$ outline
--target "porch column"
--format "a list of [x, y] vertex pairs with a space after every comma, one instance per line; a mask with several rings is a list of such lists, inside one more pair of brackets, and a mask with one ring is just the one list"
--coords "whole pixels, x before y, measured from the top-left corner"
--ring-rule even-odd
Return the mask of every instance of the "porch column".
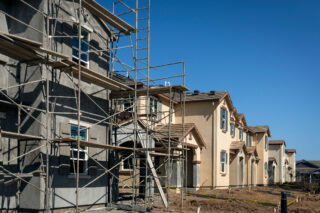
[[173, 160], [172, 166], [171, 177], [171, 184], [169, 184], [173, 187], [175, 187], [180, 188], [182, 185], [181, 174], [182, 164], [180, 160]]
[[198, 188], [200, 187], [200, 165], [201, 161], [195, 161], [191, 162], [193, 163], [193, 187], [197, 189]]

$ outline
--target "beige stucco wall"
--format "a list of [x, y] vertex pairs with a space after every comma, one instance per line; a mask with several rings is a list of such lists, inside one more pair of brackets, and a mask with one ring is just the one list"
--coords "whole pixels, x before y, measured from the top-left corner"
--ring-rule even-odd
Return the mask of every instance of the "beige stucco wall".
[[269, 155], [270, 157], [274, 157], [276, 159], [277, 163], [275, 179], [276, 184], [277, 183], [284, 183], [286, 179], [285, 180], [286, 173], [285, 158], [286, 160], [285, 151], [285, 146], [283, 145], [269, 145]]
[[[185, 108], [185, 117], [184, 119], [185, 123], [195, 123], [198, 129], [206, 144], [206, 149], [203, 149], [201, 155], [201, 160], [206, 162], [201, 164], [200, 175], [200, 186], [213, 186], [213, 170], [214, 172], [213, 165], [214, 167], [213, 161], [214, 161], [212, 153], [213, 151], [212, 140], [213, 142], [213, 119], [214, 107], [212, 102], [200, 102], [198, 103], [186, 103]], [[181, 111], [176, 108], [176, 123], [182, 123], [181, 115]], [[180, 107], [179, 105], [175, 107]]]
[[[233, 140], [230, 134], [230, 118], [232, 116], [226, 102], [222, 101], [221, 103], [217, 102], [213, 103], [208, 101], [209, 102], [186, 103], [185, 110], [185, 123], [195, 123], [207, 146], [207, 148], [201, 151], [201, 160], [206, 162], [205, 164], [201, 163], [200, 176], [200, 182], [201, 186], [229, 187], [229, 158], [227, 161], [226, 172], [224, 173], [221, 172], [220, 154], [221, 151], [225, 151], [228, 155], [228, 159], [230, 155], [229, 151], [231, 142]], [[228, 112], [228, 130], [225, 132], [220, 129], [220, 107], [224, 106]], [[181, 115], [180, 111], [176, 110], [176, 121], [177, 123], [181, 122]]]
[[[296, 178], [296, 153], [287, 153], [287, 157], [289, 162], [289, 166], [291, 167], [291, 170], [287, 171], [289, 172], [289, 179], [285, 180], [288, 182], [295, 182]], [[290, 174], [292, 174], [292, 178], [291, 179]]]
[[[170, 105], [169, 101], [162, 98], [159, 98], [159, 99], [161, 103], [161, 117], [160, 123], [164, 124], [168, 124], [170, 119]], [[172, 119], [172, 123], [176, 123], [176, 118], [175, 120], [176, 115], [175, 110], [180, 110], [180, 104], [178, 104], [172, 108], [172, 115], [171, 113]]]
[[267, 185], [268, 183], [268, 171], [265, 173], [264, 165], [266, 162], [268, 166], [268, 156], [269, 158], [268, 152], [268, 148], [266, 151], [265, 146], [265, 136], [268, 136], [267, 133], [257, 133], [253, 135], [253, 143], [256, 147], [256, 148], [258, 155], [259, 160], [257, 164], [257, 184], [260, 185]]
[[[216, 181], [215, 186], [220, 187], [225, 187], [229, 186], [229, 177], [230, 173], [229, 170], [229, 166], [227, 166], [226, 170], [226, 174], [221, 172], [220, 153], [222, 151], [226, 151], [227, 154], [228, 152], [228, 156], [230, 156], [229, 149], [230, 151], [230, 146], [232, 139], [231, 135], [230, 134], [230, 119], [233, 115], [230, 115], [230, 110], [227, 106], [227, 103], [224, 101], [220, 102], [215, 109], [216, 117], [215, 121], [216, 141], [216, 152], [215, 152], [217, 160], [215, 161], [217, 162]], [[225, 107], [227, 109], [228, 113], [228, 129], [225, 133], [221, 128], [220, 130], [220, 116], [221, 111], [220, 109], [221, 107]], [[228, 165], [229, 163], [229, 158], [228, 160]]]

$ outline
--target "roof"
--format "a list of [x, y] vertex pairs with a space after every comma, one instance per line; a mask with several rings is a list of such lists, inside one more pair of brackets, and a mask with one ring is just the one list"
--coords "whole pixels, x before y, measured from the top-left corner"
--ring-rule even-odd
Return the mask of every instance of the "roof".
[[271, 136], [270, 131], [270, 129], [268, 125], [263, 125], [265, 126], [248, 126], [248, 128], [252, 130], [256, 133], [266, 133], [266, 131], [269, 137]]
[[296, 153], [296, 149], [286, 149], [285, 152], [288, 153]]
[[[134, 86], [134, 80], [126, 76], [113, 72], [112, 73], [110, 77], [111, 78], [114, 80], [115, 80], [129, 86]], [[141, 82], [137, 82], [138, 85], [142, 84]]]
[[248, 147], [244, 144], [246, 143], [242, 141], [233, 141], [230, 145], [230, 153], [233, 153], [234, 154], [242, 149], [248, 154], [255, 154], [256, 157], [257, 155], [256, 146]]
[[230, 150], [234, 150], [238, 151], [244, 147], [245, 145], [245, 143], [241, 141], [233, 141], [230, 145]]
[[296, 169], [297, 173], [305, 173], [309, 174], [319, 170], [320, 166], [320, 161], [313, 161], [301, 160], [296, 162]]
[[267, 144], [272, 145], [285, 145], [286, 147], [286, 144], [284, 140], [269, 140], [269, 143]]
[[183, 124], [172, 124], [162, 125], [164, 124], [158, 125], [156, 126], [154, 136], [157, 138], [163, 139], [167, 139], [168, 138], [169, 128], [170, 126], [170, 136], [171, 138], [175, 138], [179, 140], [180, 143], [189, 133], [193, 131], [195, 134], [196, 139], [197, 137], [197, 142], [200, 148], [205, 147], [206, 147], [206, 145], [202, 137], [195, 124], [193, 123], [185, 123], [183, 128]]
[[226, 91], [213, 91], [205, 93], [197, 93], [197, 90], [196, 90], [192, 93], [186, 93], [186, 97], [185, 102], [191, 102], [208, 101], [218, 101], [222, 98], [226, 96], [229, 93]]
[[243, 123], [246, 127], [247, 123], [245, 117], [243, 113], [238, 113], [238, 120], [243, 120]]
[[250, 146], [252, 147], [246, 147], [247, 153], [250, 154], [255, 154], [255, 156], [258, 156], [258, 154], [255, 146]]
[[277, 165], [277, 162], [275, 158], [273, 157], [269, 157], [268, 160], [270, 162], [275, 162]]

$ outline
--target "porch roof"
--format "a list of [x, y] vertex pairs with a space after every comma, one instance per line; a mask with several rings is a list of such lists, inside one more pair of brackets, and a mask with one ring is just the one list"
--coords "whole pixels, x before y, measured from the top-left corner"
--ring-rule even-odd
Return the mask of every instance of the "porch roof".
[[157, 139], [168, 139], [169, 137], [169, 127], [170, 129], [170, 138], [172, 138], [176, 139], [180, 142], [191, 132], [193, 132], [196, 139], [199, 147], [201, 148], [205, 147], [206, 149], [206, 145], [199, 131], [194, 123], [185, 123], [184, 125], [182, 124], [169, 124], [165, 125], [161, 124], [156, 126], [155, 131], [152, 135]]
[[270, 162], [275, 162], [277, 165], [277, 162], [275, 158], [273, 157], [269, 157], [268, 160]]

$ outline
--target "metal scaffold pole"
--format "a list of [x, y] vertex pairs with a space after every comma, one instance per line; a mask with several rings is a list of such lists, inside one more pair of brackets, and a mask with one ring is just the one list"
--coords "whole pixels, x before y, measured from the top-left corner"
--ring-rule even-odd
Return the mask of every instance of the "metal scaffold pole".
[[77, 124], [78, 128], [77, 131], [77, 158], [76, 177], [76, 212], [79, 212], [79, 164], [80, 144], [80, 138], [81, 124], [80, 126], [81, 118], [81, 53], [82, 49], [81, 46], [82, 32], [81, 34], [82, 28], [81, 14], [82, 10], [82, 0], [79, 0], [78, 19], [78, 83], [77, 106]]

